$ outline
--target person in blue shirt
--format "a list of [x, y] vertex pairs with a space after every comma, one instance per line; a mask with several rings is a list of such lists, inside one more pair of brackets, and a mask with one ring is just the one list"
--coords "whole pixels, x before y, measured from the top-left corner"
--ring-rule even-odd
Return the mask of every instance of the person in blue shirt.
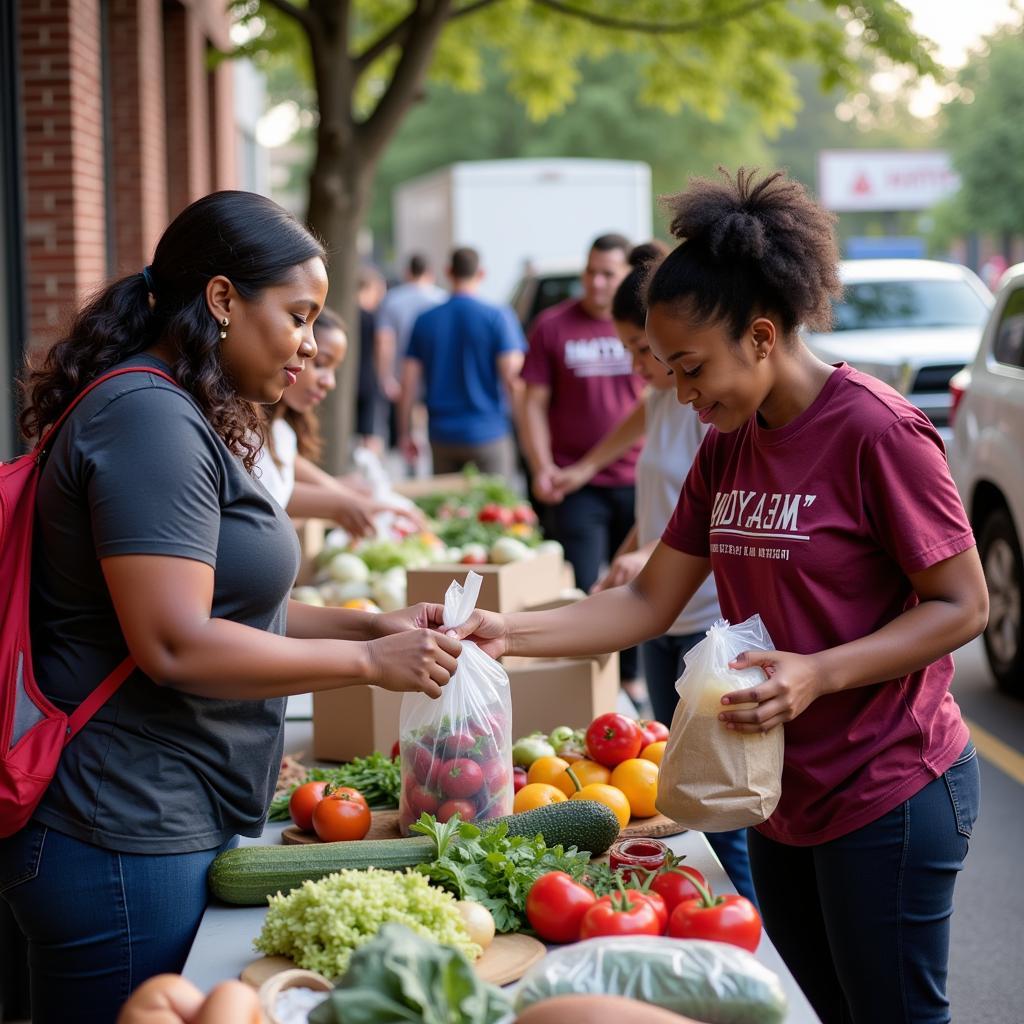
[[403, 363], [399, 409], [399, 444], [408, 461], [415, 462], [420, 453], [411, 428], [413, 406], [421, 395], [429, 418], [428, 432], [435, 473], [457, 472], [471, 461], [483, 472], [512, 476], [516, 467], [512, 424], [517, 418], [521, 370], [526, 344], [521, 330], [510, 310], [485, 302], [476, 296], [483, 276], [479, 255], [474, 249], [465, 247], [454, 250], [450, 265], [451, 295], [448, 301], [421, 314], [415, 322]]

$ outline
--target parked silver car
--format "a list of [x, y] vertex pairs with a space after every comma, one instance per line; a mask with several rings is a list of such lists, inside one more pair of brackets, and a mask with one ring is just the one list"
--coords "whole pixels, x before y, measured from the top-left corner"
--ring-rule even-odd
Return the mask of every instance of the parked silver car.
[[1024, 313], [1024, 264], [1019, 264], [1005, 273], [975, 360], [950, 383], [954, 403], [953, 440], [949, 447], [950, 467], [974, 529], [990, 595], [990, 614], [983, 641], [990, 666], [1000, 688], [1024, 697], [1024, 618], [1022, 614], [1022, 582], [1024, 578], [1021, 543], [1024, 534]]
[[842, 261], [839, 273], [844, 286], [844, 299], [835, 306], [835, 323], [831, 332], [807, 334], [806, 342], [819, 357], [831, 363], [843, 361], [884, 381], [905, 395], [928, 415], [948, 444], [951, 434], [949, 427], [949, 379], [975, 357], [984, 324], [992, 304], [992, 295], [978, 277], [964, 266], [926, 259]]

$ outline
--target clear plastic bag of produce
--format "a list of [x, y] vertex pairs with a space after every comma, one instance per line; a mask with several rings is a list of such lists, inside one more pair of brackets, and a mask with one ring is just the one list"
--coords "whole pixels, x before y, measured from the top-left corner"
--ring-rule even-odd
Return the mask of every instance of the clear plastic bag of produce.
[[[511, 716], [511, 697], [508, 677], [502, 666], [469, 641], [464, 641], [455, 673], [437, 700], [415, 692], [403, 695], [400, 717], [400, 753], [402, 776], [399, 817], [402, 834], [409, 834], [409, 827], [425, 811], [445, 821], [457, 812], [463, 821], [483, 821], [512, 813], [513, 802]], [[482, 581], [481, 575], [470, 571], [463, 586], [454, 580], [445, 595], [443, 624], [448, 630], [464, 622], [474, 610]]]
[[[766, 679], [760, 666], [737, 671], [728, 664], [744, 651], [773, 649], [772, 640], [757, 614], [735, 626], [722, 619], [708, 630], [705, 638], [685, 655], [685, 670], [675, 686], [680, 696], [660, 770], [656, 803], [659, 811], [691, 829], [717, 832], [760, 824], [772, 814], [780, 798], [784, 742], [784, 730], [778, 726], [765, 733], [748, 734], [727, 729], [717, 716], [722, 712], [721, 697], [729, 692], [754, 687]], [[752, 706], [739, 704], [730, 706], [730, 710]]]
[[710, 1024], [775, 1024], [784, 1020], [788, 1002], [779, 978], [747, 951], [725, 943], [702, 940], [646, 936], [625, 936], [591, 939], [557, 949], [527, 971], [517, 988], [516, 1009], [519, 1013], [532, 1004], [554, 996], [573, 994], [607, 994], [632, 998]]

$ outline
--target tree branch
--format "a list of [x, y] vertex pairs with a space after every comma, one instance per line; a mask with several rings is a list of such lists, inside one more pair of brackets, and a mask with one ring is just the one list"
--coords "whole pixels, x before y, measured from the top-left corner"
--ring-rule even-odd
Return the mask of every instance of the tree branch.
[[732, 9], [715, 15], [705, 16], [677, 22], [651, 22], [601, 15], [594, 12], [575, 7], [560, 0], [533, 0], [534, 3], [568, 17], [573, 17], [601, 27], [651, 34], [684, 34], [721, 24], [759, 9], [779, 2], [779, 0], [748, 0]]
[[298, 22], [307, 34], [312, 37], [315, 33], [316, 27], [308, 10], [297, 6], [289, 0], [263, 0], [266, 4]]

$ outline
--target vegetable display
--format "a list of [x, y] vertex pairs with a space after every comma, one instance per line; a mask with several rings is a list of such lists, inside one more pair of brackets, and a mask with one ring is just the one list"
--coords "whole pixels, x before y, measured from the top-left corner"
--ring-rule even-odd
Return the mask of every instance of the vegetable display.
[[253, 945], [264, 954], [290, 957], [297, 965], [335, 979], [346, 972], [352, 952], [373, 939], [385, 922], [399, 922], [418, 934], [456, 948], [472, 960], [479, 956], [482, 948], [472, 942], [455, 901], [449, 893], [430, 885], [424, 876], [414, 871], [398, 872], [371, 868], [365, 871], [344, 871], [328, 875], [317, 882], [309, 881], [286, 895], [271, 896], [263, 928]]
[[[377, 752], [365, 757], [358, 757], [336, 768], [308, 768], [303, 782], [322, 782], [356, 789], [363, 796], [371, 810], [377, 809], [396, 808], [401, 788], [401, 774], [398, 760]], [[293, 787], [272, 801], [268, 820], [287, 820], [289, 816], [289, 804], [291, 796], [297, 787]], [[311, 825], [305, 829], [311, 831]]]
[[780, 1024], [786, 1017], [787, 1001], [778, 977], [746, 950], [716, 942], [633, 935], [594, 939], [556, 950], [527, 972], [516, 991], [516, 1009], [520, 1012], [532, 1004], [554, 996], [581, 993], [621, 995], [711, 1024]]
[[500, 989], [481, 980], [462, 952], [434, 942], [399, 924], [385, 924], [374, 938], [352, 953], [346, 973], [330, 996], [309, 1015], [309, 1024], [389, 1024], [402, 1021], [415, 1021], [421, 1024], [494, 1024], [511, 1017], [511, 1003]]

